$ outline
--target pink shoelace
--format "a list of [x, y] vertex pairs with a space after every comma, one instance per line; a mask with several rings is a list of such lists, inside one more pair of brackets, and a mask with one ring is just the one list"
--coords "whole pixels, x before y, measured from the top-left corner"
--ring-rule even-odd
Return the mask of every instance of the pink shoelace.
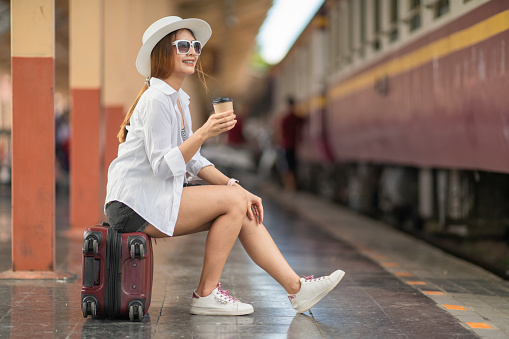
[[309, 275], [311, 276], [302, 276], [305, 280], [307, 282], [312, 282], [322, 280], [326, 278], [323, 276], [318, 278], [314, 278], [314, 275]]
[[218, 286], [218, 292], [221, 296], [225, 297], [228, 301], [237, 302], [238, 302], [238, 299], [235, 298], [230, 295], [229, 296], [229, 291], [225, 290], [224, 291], [221, 287], [221, 283], [219, 281]]
[[[306, 276], [302, 275], [304, 276], [301, 277], [305, 279], [305, 282], [312, 282], [319, 281], [325, 279], [325, 277], [323, 276], [318, 278], [314, 278], [314, 275]], [[292, 301], [296, 296], [296, 294], [289, 294], [287, 295], [290, 301]]]

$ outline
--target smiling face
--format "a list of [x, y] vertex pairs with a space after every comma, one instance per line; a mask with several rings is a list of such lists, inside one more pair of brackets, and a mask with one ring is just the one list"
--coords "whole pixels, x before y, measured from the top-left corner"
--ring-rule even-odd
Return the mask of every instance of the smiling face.
[[[188, 75], [192, 75], [195, 71], [195, 67], [199, 57], [195, 52], [192, 46], [187, 54], [178, 54], [176, 51], [176, 46], [173, 46], [172, 50], [174, 63], [174, 69], [171, 76], [184, 77]], [[192, 41], [196, 38], [187, 30], [180, 30], [177, 34], [175, 40], [187, 40]]]

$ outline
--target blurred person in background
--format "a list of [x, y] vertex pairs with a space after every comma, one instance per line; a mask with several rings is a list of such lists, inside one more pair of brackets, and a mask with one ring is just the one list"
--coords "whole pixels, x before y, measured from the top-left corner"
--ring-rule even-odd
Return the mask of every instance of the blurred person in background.
[[55, 181], [57, 192], [65, 192], [69, 187], [69, 175], [70, 167], [69, 163], [70, 155], [70, 143], [71, 133], [69, 121], [69, 113], [68, 109], [63, 111], [56, 111], [55, 118]]
[[279, 139], [282, 152], [280, 167], [281, 177], [284, 188], [290, 191], [295, 191], [297, 187], [296, 181], [296, 177], [298, 162], [296, 151], [297, 145], [300, 137], [300, 133], [303, 123], [303, 119], [297, 116], [295, 108], [295, 101], [293, 97], [287, 97], [287, 110], [281, 121]]
[[69, 159], [70, 137], [69, 115], [69, 111], [65, 111], [65, 112], [59, 115], [55, 116], [55, 139], [56, 157], [59, 166], [65, 173], [69, 173]]
[[228, 131], [227, 136], [227, 141], [230, 146], [236, 147], [240, 147], [244, 146], [245, 142], [244, 131], [244, 125], [245, 117], [247, 114], [247, 109], [245, 105], [241, 105], [241, 111], [236, 116], [236, 123], [235, 128]]
[[[304, 312], [313, 306], [337, 285], [345, 273], [339, 270], [329, 276], [318, 278], [309, 277], [300, 278], [287, 263], [262, 223], [264, 215], [261, 199], [241, 187], [236, 179], [226, 177], [200, 154], [200, 147], [208, 139], [233, 129], [236, 124], [234, 111], [212, 114], [204, 124], [193, 133], [189, 108], [189, 97], [181, 88], [184, 79], [196, 72], [203, 77], [199, 57], [212, 32], [208, 23], [199, 19], [183, 19], [173, 16], [160, 19], [151, 25], [143, 35], [143, 43], [136, 61], [138, 72], [149, 78], [127, 115], [118, 134], [120, 143], [117, 156], [109, 167], [105, 211], [110, 226], [121, 232], [132, 232], [141, 231], [154, 238], [179, 236], [208, 231], [201, 277], [197, 288], [192, 295], [190, 312], [194, 314], [211, 315], [245, 315], [254, 311], [251, 305], [239, 301], [222, 288], [219, 281], [224, 266], [237, 237], [255, 263], [271, 275], [287, 292], [293, 306], [299, 312]], [[187, 173], [197, 176], [210, 185], [187, 186]]]

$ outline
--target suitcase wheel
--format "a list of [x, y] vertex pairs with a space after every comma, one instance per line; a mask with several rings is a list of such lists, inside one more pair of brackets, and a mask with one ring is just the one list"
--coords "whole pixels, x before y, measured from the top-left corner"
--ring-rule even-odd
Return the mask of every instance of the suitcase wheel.
[[130, 255], [131, 253], [131, 259], [134, 260], [135, 258], [135, 244], [131, 244]]
[[97, 255], [98, 251], [98, 247], [101, 240], [101, 234], [97, 232], [90, 232], [86, 234], [84, 238], [83, 247], [85, 255], [88, 255], [92, 250], [93, 256]]
[[129, 306], [129, 317], [130, 321], [142, 321], [143, 315], [143, 307], [141, 304], [137, 303], [134, 303]]
[[146, 255], [146, 248], [147, 244], [145, 239], [141, 236], [137, 235], [132, 235], [134, 236], [129, 236], [128, 241], [128, 249], [130, 252], [131, 259], [134, 260], [139, 254], [140, 261], [144, 259]]
[[83, 317], [86, 319], [89, 313], [92, 317], [92, 318], [96, 317], [97, 313], [97, 303], [96, 303], [94, 298], [85, 297], [87, 298], [83, 299], [82, 306]]
[[96, 304], [95, 302], [91, 302], [91, 314], [93, 318], [95, 318], [97, 314]]
[[97, 239], [85, 239], [84, 244], [85, 255], [88, 255], [90, 250], [90, 240], [92, 240], [92, 253], [94, 256], [97, 255], [98, 251], [98, 243]]
[[98, 251], [98, 242], [95, 238], [93, 241], [93, 254], [96, 255], [97, 255]]
[[131, 245], [130, 249], [131, 259], [134, 260], [136, 256], [137, 252], [136, 251], [136, 245], [138, 245], [139, 252], [138, 253], [140, 257], [140, 259], [143, 259], [145, 257], [145, 253], [143, 244], [142, 243], [134, 242]]
[[86, 319], [89, 313], [89, 309], [90, 309], [90, 313], [92, 317], [92, 318], [96, 317], [96, 303], [94, 302], [83, 302], [82, 308], [83, 312], [83, 317]]

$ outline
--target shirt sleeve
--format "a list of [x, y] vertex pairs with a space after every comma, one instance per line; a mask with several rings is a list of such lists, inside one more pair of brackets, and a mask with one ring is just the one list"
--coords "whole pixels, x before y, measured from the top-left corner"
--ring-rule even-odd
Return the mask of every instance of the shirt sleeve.
[[[200, 146], [200, 148], [194, 155], [190, 160], [186, 166], [187, 172], [191, 174], [192, 176], [196, 177], [202, 168], [208, 166], [214, 166], [209, 160], [202, 156], [200, 152], [201, 148]], [[190, 137], [193, 133], [191, 128]]]
[[173, 117], [176, 115], [171, 113], [171, 107], [167, 98], [153, 95], [148, 101], [144, 114], [145, 120], [144, 128], [145, 142], [145, 148], [147, 156], [155, 176], [164, 180], [177, 176], [184, 176], [186, 172], [186, 166], [183, 155], [177, 145], [172, 143], [172, 132], [175, 128], [176, 121]]
[[211, 162], [200, 154], [199, 150], [191, 159], [188, 163], [187, 166], [187, 170], [191, 175], [196, 177], [202, 168], [208, 166], [214, 166]]

